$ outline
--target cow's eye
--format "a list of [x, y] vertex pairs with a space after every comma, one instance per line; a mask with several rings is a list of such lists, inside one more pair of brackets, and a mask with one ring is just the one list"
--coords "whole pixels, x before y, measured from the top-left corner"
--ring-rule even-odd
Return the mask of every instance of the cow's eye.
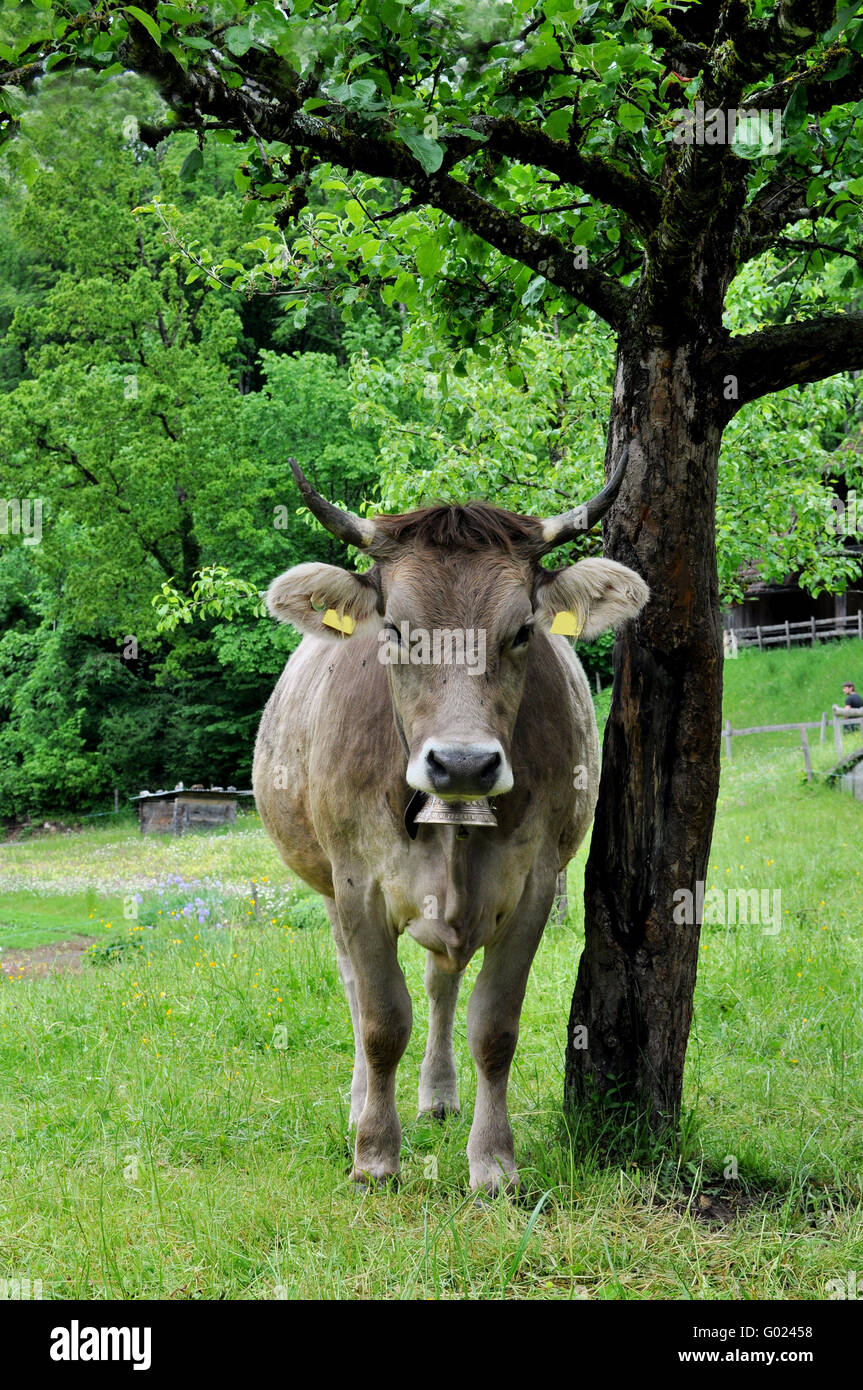
[[526, 646], [529, 641], [532, 634], [532, 624], [524, 624], [516, 633], [509, 644], [511, 649], [515, 649]]

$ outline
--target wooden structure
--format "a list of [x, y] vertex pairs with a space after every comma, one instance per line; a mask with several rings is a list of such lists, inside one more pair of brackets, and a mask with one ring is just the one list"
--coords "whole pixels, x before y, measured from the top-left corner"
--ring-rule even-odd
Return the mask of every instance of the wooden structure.
[[838, 782], [843, 790], [850, 792], [855, 799], [863, 801], [863, 747], [858, 747], [843, 758], [826, 776], [827, 784], [834, 785]]
[[855, 636], [863, 639], [863, 608], [852, 615], [841, 615], [825, 618], [811, 617], [803, 621], [745, 627], [739, 626], [725, 629], [725, 645], [726, 655], [734, 655], [738, 647], [755, 646], [762, 650], [771, 646], [782, 646], [790, 649], [792, 644]]
[[161, 789], [153, 793], [145, 790], [129, 800], [137, 803], [141, 833], [168, 833], [182, 835], [190, 831], [212, 828], [235, 823], [238, 798], [254, 796], [252, 791], [239, 791], [235, 788], [205, 787], [198, 783], [187, 790], [179, 783], [173, 790], [167, 791]]
[[[722, 732], [727, 759], [732, 757], [732, 737], [747, 735], [778, 732], [799, 731], [807, 780], [811, 782], [813, 778], [807, 729], [820, 729], [820, 743], [825, 743], [828, 714], [824, 712], [819, 720], [768, 726], [754, 726], [738, 729], [732, 728], [730, 720], [726, 720]], [[834, 735], [834, 745], [837, 756], [842, 760], [844, 751], [843, 740], [843, 729], [845, 725], [857, 725], [853, 733], [863, 732], [863, 710], [850, 714], [841, 706], [833, 705], [831, 721]], [[863, 750], [860, 751], [851, 757], [863, 756]]]

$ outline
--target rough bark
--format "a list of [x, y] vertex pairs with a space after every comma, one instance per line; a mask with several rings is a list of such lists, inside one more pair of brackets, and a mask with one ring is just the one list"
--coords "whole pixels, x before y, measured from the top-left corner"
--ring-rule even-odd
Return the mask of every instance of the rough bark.
[[626, 439], [632, 439], [629, 467], [618, 502], [606, 522], [606, 552], [649, 578], [653, 598], [637, 623], [628, 623], [615, 644], [613, 702], [605, 736], [602, 775], [585, 886], [586, 945], [578, 970], [566, 1053], [566, 1098], [574, 1105], [598, 1093], [636, 1102], [658, 1121], [678, 1113], [697, 965], [699, 926], [673, 924], [674, 890], [695, 888], [707, 868], [719, 775], [722, 650], [713, 521], [722, 417], [715, 381], [690, 344], [668, 347], [637, 336], [621, 341], [616, 378], [609, 457], [616, 457]]

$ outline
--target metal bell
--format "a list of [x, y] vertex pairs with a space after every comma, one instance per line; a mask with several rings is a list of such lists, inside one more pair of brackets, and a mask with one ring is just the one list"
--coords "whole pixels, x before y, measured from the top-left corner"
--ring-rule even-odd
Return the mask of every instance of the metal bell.
[[415, 817], [416, 823], [449, 824], [468, 826], [497, 826], [497, 820], [486, 798], [468, 801], [453, 801], [447, 802], [430, 795], [425, 804]]

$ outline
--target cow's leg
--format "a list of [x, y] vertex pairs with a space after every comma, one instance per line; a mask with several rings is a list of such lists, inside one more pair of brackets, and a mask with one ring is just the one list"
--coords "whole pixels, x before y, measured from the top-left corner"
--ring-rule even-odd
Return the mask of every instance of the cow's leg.
[[411, 1036], [412, 1008], [406, 982], [397, 957], [397, 939], [384, 921], [372, 918], [367, 902], [359, 903], [359, 892], [345, 899], [337, 898], [340, 922], [356, 988], [367, 1081], [365, 1103], [358, 1119], [352, 1180], [359, 1182], [382, 1182], [399, 1174], [401, 1129], [395, 1103], [395, 1070]]
[[351, 1016], [354, 1042], [354, 1062], [352, 1078], [349, 1127], [356, 1126], [365, 1103], [367, 1086], [366, 1060], [362, 1042], [361, 1020], [353, 970], [339, 922], [335, 900], [324, 898], [326, 909], [331, 922], [332, 934], [336, 946], [338, 970], [347, 996]]
[[520, 1015], [531, 964], [551, 908], [555, 882], [553, 875], [540, 893], [525, 894], [513, 924], [503, 936], [485, 948], [483, 964], [469, 1002], [467, 1027], [469, 1044], [477, 1072], [477, 1090], [474, 1117], [467, 1146], [471, 1189], [483, 1188], [492, 1193], [502, 1190], [515, 1191], [518, 1181], [512, 1133], [507, 1111], [507, 1089], [511, 1064], [518, 1037]]
[[429, 1028], [427, 1045], [420, 1071], [419, 1094], [419, 1114], [431, 1113], [441, 1120], [445, 1114], [459, 1111], [457, 1073], [452, 1041], [453, 1022], [463, 972], [449, 973], [440, 969], [430, 951], [427, 955], [425, 974], [425, 985], [429, 1003]]

